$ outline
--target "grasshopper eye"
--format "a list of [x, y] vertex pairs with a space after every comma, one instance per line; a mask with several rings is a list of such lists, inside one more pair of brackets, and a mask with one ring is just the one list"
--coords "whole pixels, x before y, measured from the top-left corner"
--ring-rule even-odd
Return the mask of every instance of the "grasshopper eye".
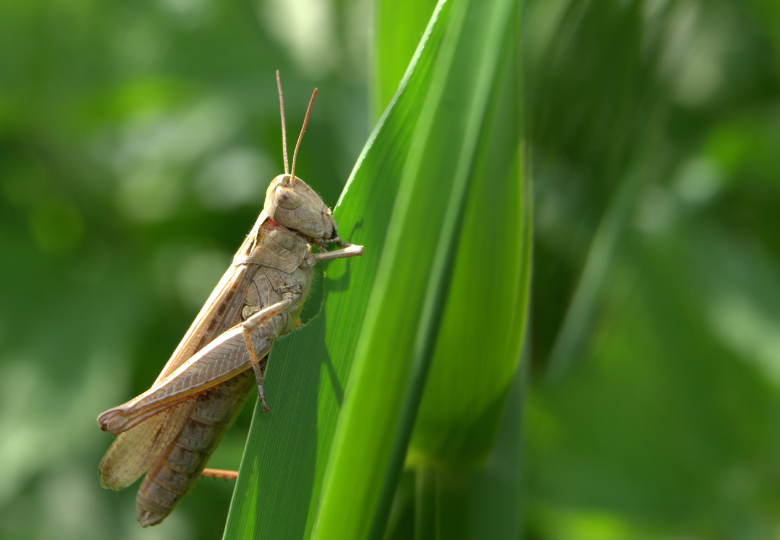
[[275, 197], [278, 205], [283, 208], [289, 210], [293, 210], [299, 207], [302, 203], [301, 199], [293, 190], [280, 185], [275, 192]]

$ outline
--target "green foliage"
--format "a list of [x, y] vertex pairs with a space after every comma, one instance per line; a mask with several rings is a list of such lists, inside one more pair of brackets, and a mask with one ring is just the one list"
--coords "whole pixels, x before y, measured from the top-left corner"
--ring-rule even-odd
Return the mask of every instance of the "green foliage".
[[[148, 388], [259, 212], [266, 183], [281, 170], [281, 146], [274, 70], [282, 70], [290, 132], [297, 131], [312, 87], [321, 89], [295, 170], [333, 205], [368, 138], [371, 142], [336, 213], [345, 235], [367, 246], [363, 259], [329, 263], [306, 309], [311, 323], [277, 345], [269, 370], [270, 414], [255, 417], [239, 490], [246, 530], [267, 528], [281, 537], [304, 537], [313, 526], [321, 494], [364, 480], [366, 520], [388, 515], [386, 538], [472, 537], [583, 540], [688, 538], [759, 539], [776, 537], [780, 504], [777, 335], [780, 322], [780, 227], [779, 216], [780, 4], [773, 0], [560, 0], [526, 0], [520, 34], [525, 155], [507, 159], [508, 143], [450, 152], [452, 171], [461, 159], [474, 162], [468, 182], [454, 174], [434, 177], [436, 188], [463, 195], [461, 230], [419, 227], [411, 199], [418, 174], [442, 163], [430, 145], [406, 165], [413, 144], [438, 142], [436, 99], [425, 97], [434, 86], [451, 97], [476, 96], [476, 79], [452, 89], [437, 67], [447, 32], [427, 34], [437, 51], [424, 50], [380, 129], [368, 132], [391, 100], [426, 27], [434, 2], [347, 0], [68, 2], [0, 2], [0, 377], [1, 462], [0, 537], [11, 539], [220, 538], [233, 485], [201, 480], [164, 524], [144, 531], [134, 522], [133, 488], [117, 494], [99, 489], [94, 469], [110, 439], [95, 428], [95, 414]], [[457, 236], [453, 270], [429, 302], [444, 298], [437, 336], [447, 332], [453, 303], [488, 299], [517, 266], [500, 266], [498, 275], [475, 280], [461, 257], [481, 246], [473, 229], [481, 181], [506, 179], [485, 166], [529, 168], [534, 182], [534, 245], [525, 366], [506, 394], [511, 364], [478, 347], [471, 334], [459, 337], [472, 358], [460, 371], [438, 362], [453, 342], [426, 340], [435, 352], [428, 370], [407, 353], [375, 367], [368, 356], [374, 339], [362, 334], [394, 299], [374, 291], [388, 246], [401, 185], [406, 185], [409, 221], [425, 238], [407, 237], [393, 249], [398, 266], [408, 248], [442, 234]], [[391, 386], [405, 401], [386, 401], [392, 448], [351, 448], [360, 464], [328, 467], [334, 434], [348, 443], [364, 406], [350, 389], [359, 360], [363, 373], [394, 368], [416, 374]], [[492, 140], [515, 116], [492, 83], [477, 140]], [[253, 411], [249, 406], [211, 460], [214, 467], [236, 468]], [[475, 336], [488, 337], [520, 326], [488, 308], [473, 314]], [[500, 230], [486, 222], [492, 240], [504, 247], [530, 228]], [[503, 419], [467, 405], [480, 394], [505, 408]], [[476, 30], [475, 55], [501, 38]], [[477, 8], [473, 1], [448, 3], [442, 21], [449, 25], [457, 4]], [[448, 113], [464, 120], [480, 108], [453, 106]], [[487, 265], [509, 249], [480, 252]], [[470, 467], [467, 480], [449, 465], [460, 461]], [[497, 205], [517, 196], [497, 187]], [[386, 425], [360, 425], [374, 437]], [[436, 206], [436, 218], [461, 196]], [[364, 471], [370, 456], [386, 465]], [[409, 422], [408, 409], [419, 410], [415, 427]]]
[[776, 417], [778, 389], [774, 374], [780, 359], [766, 343], [780, 319], [778, 216], [777, 170], [780, 142], [775, 129], [780, 93], [777, 3], [768, 2], [615, 2], [601, 1], [531, 2], [524, 21], [530, 122], [536, 218], [532, 320], [534, 369], [526, 412], [527, 528], [533, 537], [566, 540], [628, 538], [768, 538], [775, 534], [778, 502]]
[[436, 4], [435, 0], [377, 0], [374, 4], [374, 39], [371, 88], [372, 97], [373, 117], [378, 120], [395, 95], [428, 23]]

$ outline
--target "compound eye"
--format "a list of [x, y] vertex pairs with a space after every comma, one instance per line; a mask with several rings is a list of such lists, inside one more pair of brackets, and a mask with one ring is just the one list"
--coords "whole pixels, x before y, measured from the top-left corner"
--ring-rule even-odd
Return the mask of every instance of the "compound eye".
[[294, 210], [302, 204], [301, 198], [291, 189], [283, 186], [280, 186], [276, 188], [275, 197], [278, 205], [283, 208], [289, 210]]

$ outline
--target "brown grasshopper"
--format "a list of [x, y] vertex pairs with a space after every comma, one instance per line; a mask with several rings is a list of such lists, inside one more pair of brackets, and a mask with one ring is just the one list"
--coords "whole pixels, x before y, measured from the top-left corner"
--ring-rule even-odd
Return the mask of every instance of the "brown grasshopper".
[[[98, 416], [98, 425], [104, 430], [118, 436], [99, 464], [99, 478], [104, 487], [120, 491], [146, 473], [136, 498], [136, 513], [139, 523], [144, 527], [161, 523], [204, 471], [204, 467], [255, 386], [264, 411], [268, 411], [263, 386], [263, 378], [269, 350], [274, 339], [291, 331], [295, 326], [312, 279], [312, 266], [319, 261], [362, 255], [362, 247], [341, 241], [331, 211], [308, 185], [294, 174], [296, 156], [317, 91], [313, 92], [293, 156], [292, 170], [288, 172], [284, 103], [278, 70], [277, 80], [280, 102], [285, 173], [273, 179], [267, 191], [263, 211], [234, 257], [232, 264], [221, 279], [151, 388], [135, 398]], [[329, 243], [336, 243], [341, 249], [326, 251]], [[208, 476], [220, 476], [221, 471], [211, 471]], [[319, 253], [312, 253], [311, 246], [319, 248]]]

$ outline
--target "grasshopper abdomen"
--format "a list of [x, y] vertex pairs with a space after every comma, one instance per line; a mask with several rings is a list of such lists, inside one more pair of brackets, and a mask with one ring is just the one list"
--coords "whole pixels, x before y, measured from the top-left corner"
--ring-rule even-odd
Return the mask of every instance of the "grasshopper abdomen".
[[136, 499], [136, 517], [140, 524], [145, 527], [159, 523], [168, 515], [183, 496], [188, 492], [203, 470], [211, 455], [239, 414], [246, 400], [254, 389], [254, 378], [251, 371], [247, 371], [198, 397], [193, 410], [176, 440], [172, 442], [167, 451], [158, 456], [155, 463], [148, 471], [139, 489]]

